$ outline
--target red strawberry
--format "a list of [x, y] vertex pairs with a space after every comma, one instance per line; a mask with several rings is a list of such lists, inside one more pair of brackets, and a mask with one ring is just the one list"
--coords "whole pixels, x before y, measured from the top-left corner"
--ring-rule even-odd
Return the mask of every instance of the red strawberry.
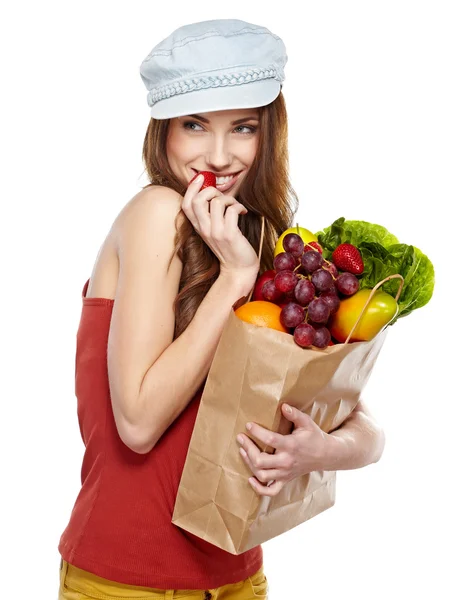
[[191, 180], [189, 184], [200, 174], [204, 175], [204, 180], [202, 185], [200, 189], [200, 191], [206, 188], [207, 187], [216, 187], [216, 177], [214, 173], [207, 171], [199, 171]]
[[[316, 250], [321, 254], [323, 254], [323, 250], [319, 243], [314, 241], [307, 243], [304, 251], [312, 249]], [[309, 249], [308, 247], [309, 245]]]
[[364, 273], [364, 264], [360, 252], [354, 245], [347, 243], [342, 243], [334, 251], [332, 255], [332, 262], [342, 271], [348, 272], [356, 275]]

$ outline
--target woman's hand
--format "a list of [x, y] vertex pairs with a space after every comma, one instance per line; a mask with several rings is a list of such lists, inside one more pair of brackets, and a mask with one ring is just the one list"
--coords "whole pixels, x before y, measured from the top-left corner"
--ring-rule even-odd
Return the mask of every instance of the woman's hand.
[[181, 207], [196, 230], [220, 261], [221, 272], [242, 277], [243, 273], [250, 278], [252, 285], [259, 271], [259, 259], [254, 249], [238, 227], [238, 218], [240, 214], [247, 214], [247, 209], [232, 196], [224, 194], [215, 188], [211, 186], [199, 191], [203, 181], [203, 176], [199, 175], [189, 185], [185, 194]]
[[286, 410], [289, 405], [283, 404], [283, 415], [295, 425], [291, 434], [283, 435], [273, 432], [253, 423], [249, 433], [264, 444], [275, 448], [275, 454], [269, 454], [260, 451], [256, 444], [246, 435], [239, 434], [243, 439], [242, 449], [246, 450], [243, 458], [253, 475], [249, 480], [255, 490], [261, 495], [274, 496], [278, 494], [287, 482], [313, 471], [331, 471], [357, 469], [377, 462], [383, 453], [385, 441], [384, 431], [377, 423], [361, 400], [338, 429], [328, 434], [321, 430], [309, 416], [292, 406], [291, 414]]
[[335, 438], [321, 430], [309, 416], [292, 406], [290, 413], [285, 409], [289, 405], [283, 404], [283, 414], [286, 418], [294, 423], [294, 429], [291, 434], [283, 435], [266, 429], [252, 422], [249, 433], [264, 444], [275, 448], [275, 454], [269, 454], [260, 451], [256, 444], [247, 435], [239, 434], [243, 439], [240, 451], [242, 457], [254, 476], [249, 479], [252, 486], [260, 495], [273, 496], [277, 495], [286, 483], [307, 473], [318, 470], [325, 470], [330, 453], [334, 452], [337, 445]]

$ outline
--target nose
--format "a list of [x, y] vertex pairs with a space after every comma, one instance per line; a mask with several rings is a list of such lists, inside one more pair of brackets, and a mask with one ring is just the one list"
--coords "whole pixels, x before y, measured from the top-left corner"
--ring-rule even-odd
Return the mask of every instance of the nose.
[[219, 172], [224, 170], [233, 163], [233, 157], [229, 141], [226, 140], [224, 136], [217, 135], [211, 137], [210, 145], [206, 154], [207, 163], [210, 170]]

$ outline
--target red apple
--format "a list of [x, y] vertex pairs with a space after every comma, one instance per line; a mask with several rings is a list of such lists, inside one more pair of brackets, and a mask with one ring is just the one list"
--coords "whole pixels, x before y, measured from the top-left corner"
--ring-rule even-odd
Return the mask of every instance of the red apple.
[[265, 283], [275, 278], [276, 272], [275, 270], [268, 270], [261, 274], [258, 278], [255, 284], [252, 299], [254, 301], [266, 301], [262, 294], [262, 288]]

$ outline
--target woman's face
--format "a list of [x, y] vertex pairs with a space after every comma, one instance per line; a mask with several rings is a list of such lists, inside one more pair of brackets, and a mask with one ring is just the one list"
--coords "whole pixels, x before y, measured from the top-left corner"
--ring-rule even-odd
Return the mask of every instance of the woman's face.
[[236, 196], [241, 184], [252, 164], [256, 155], [260, 131], [259, 112], [257, 108], [216, 111], [174, 118], [170, 120], [166, 147], [169, 165], [179, 180], [188, 185], [198, 171], [211, 171], [218, 177], [233, 175], [231, 179], [221, 183], [217, 182], [217, 189], [224, 193]]

